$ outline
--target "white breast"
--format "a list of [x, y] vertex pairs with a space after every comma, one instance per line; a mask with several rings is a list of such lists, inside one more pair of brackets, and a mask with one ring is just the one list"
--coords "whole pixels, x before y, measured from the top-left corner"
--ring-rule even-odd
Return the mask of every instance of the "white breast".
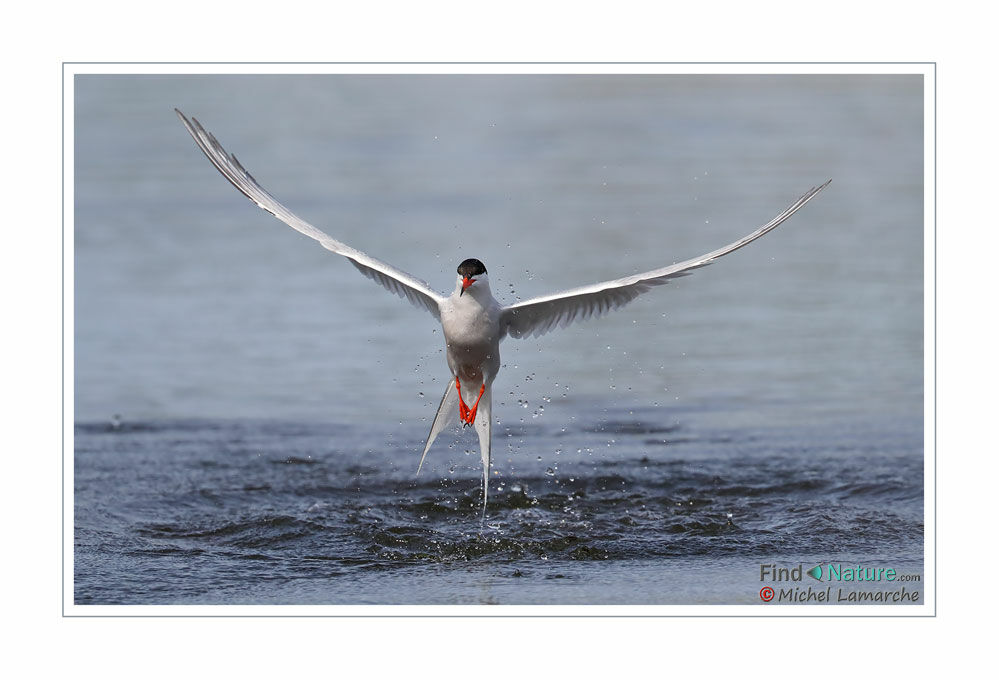
[[470, 372], [478, 374], [482, 371], [494, 377], [499, 361], [499, 326], [500, 306], [488, 295], [485, 301], [467, 293], [459, 297], [452, 297], [441, 306], [441, 320], [447, 345], [448, 362], [453, 372], [460, 373]]

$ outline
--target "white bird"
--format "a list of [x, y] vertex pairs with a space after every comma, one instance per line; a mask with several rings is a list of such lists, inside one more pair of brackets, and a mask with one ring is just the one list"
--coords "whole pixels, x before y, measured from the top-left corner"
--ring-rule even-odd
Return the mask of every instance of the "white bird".
[[[437, 293], [424, 281], [338, 241], [295, 215], [268, 193], [216, 139], [195, 119], [188, 120], [178, 109], [174, 110], [201, 150], [227, 180], [255, 204], [298, 231], [318, 241], [323, 247], [345, 257], [363, 274], [433, 315], [442, 324], [446, 347], [447, 364], [452, 374], [435, 417], [417, 470], [418, 474], [431, 446], [441, 432], [459, 419], [465, 427], [473, 424], [478, 434], [483, 471], [483, 516], [487, 502], [491, 438], [491, 387], [500, 367], [499, 342], [505, 337], [521, 338], [539, 336], [572, 323], [621, 308], [642, 293], [709, 264], [715, 260], [746, 245], [782, 224], [831, 182], [811, 189], [771, 220], [746, 236], [712, 252], [655, 270], [576, 288], [508, 305], [501, 304], [491, 294], [486, 267], [477, 258], [466, 259], [458, 266], [455, 287], [450, 296]], [[474, 401], [470, 407], [465, 400], [474, 395]]]

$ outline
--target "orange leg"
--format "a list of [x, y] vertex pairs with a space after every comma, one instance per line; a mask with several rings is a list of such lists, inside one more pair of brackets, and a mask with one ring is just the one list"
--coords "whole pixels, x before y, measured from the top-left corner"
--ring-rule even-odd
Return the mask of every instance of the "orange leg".
[[474, 405], [470, 409], [466, 409], [466, 413], [467, 417], [466, 422], [468, 424], [473, 424], [477, 413], [477, 408], [485, 389], [484, 381], [480, 389], [479, 394], [477, 399]]
[[460, 419], [463, 423], [468, 424], [467, 415], [469, 411], [468, 407], [465, 404], [461, 395], [460, 382], [456, 375], [455, 380], [455, 385], [458, 392], [459, 400], [459, 415]]

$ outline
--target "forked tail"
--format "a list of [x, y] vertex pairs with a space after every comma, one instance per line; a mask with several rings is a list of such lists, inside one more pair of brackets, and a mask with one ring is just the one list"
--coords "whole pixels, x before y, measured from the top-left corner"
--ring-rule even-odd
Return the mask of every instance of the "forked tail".
[[[479, 401], [474, 426], [479, 438], [480, 450], [483, 467], [483, 520], [485, 516], [488, 495], [488, 482], [491, 459], [491, 385], [487, 385]], [[434, 420], [418, 467], [417, 476], [421, 470], [428, 451], [439, 434], [457, 421], [459, 412], [458, 405], [458, 393], [453, 378], [449, 383], [442, 398]]]
[[491, 457], [491, 384], [487, 384], [486, 388], [479, 402], [475, 423], [475, 428], [479, 438], [481, 458], [483, 466], [483, 521], [485, 517], [488, 494], [488, 485]]
[[417, 471], [417, 476], [421, 469], [428, 451], [439, 434], [457, 421], [458, 413], [458, 393], [455, 387], [455, 382], [453, 378], [449, 383], [442, 398], [423, 452]]

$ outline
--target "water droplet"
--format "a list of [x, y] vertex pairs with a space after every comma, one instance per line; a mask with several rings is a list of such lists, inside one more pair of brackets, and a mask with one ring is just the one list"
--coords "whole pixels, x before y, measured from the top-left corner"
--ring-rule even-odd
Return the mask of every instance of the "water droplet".
[[548, 467], [546, 470], [545, 474], [549, 476], [555, 476], [555, 471], [552, 467]]

